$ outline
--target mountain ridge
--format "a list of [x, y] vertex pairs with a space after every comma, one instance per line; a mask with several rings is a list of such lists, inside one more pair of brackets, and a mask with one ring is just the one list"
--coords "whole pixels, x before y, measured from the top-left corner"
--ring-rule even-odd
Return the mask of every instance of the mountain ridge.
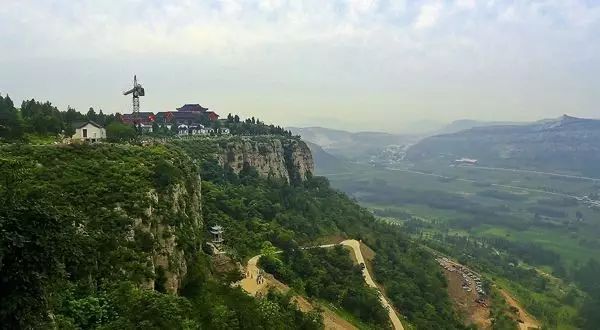
[[407, 152], [407, 159], [411, 161], [420, 161], [437, 158], [442, 158], [449, 162], [462, 157], [473, 158], [486, 165], [570, 171], [589, 175], [600, 174], [600, 169], [597, 164], [600, 160], [600, 148], [597, 143], [600, 138], [600, 120], [581, 118], [565, 115], [558, 118], [542, 120], [527, 124], [477, 127], [453, 133], [437, 135], [425, 138], [409, 148]]

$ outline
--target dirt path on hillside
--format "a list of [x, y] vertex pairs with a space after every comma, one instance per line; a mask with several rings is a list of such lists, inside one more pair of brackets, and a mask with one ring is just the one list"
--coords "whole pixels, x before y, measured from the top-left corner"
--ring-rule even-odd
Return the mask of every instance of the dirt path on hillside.
[[519, 319], [523, 322], [519, 322], [519, 329], [521, 330], [536, 329], [540, 329], [540, 323], [536, 319], [526, 312], [516, 300], [504, 289], [499, 290], [508, 304], [518, 309]]
[[260, 255], [258, 255], [251, 258], [248, 262], [245, 271], [245, 278], [241, 280], [239, 284], [241, 287], [243, 289], [251, 295], [254, 296], [262, 289], [266, 288], [268, 284], [266, 280], [261, 283], [258, 282], [258, 278], [260, 271], [257, 265]]
[[[395, 330], [404, 330], [403, 326], [395, 311], [391, 305], [387, 300], [375, 282], [374, 282], [368, 269], [365, 267], [362, 271], [363, 276], [367, 285], [378, 290], [380, 298], [382, 304], [388, 311], [389, 317]], [[355, 258], [359, 264], [365, 264], [365, 260], [361, 251], [360, 244], [357, 240], [346, 240], [340, 243], [341, 245], [348, 246], [354, 251]]]
[[[239, 286], [251, 295], [255, 296], [261, 292], [266, 292], [269, 287], [274, 287], [285, 292], [290, 289], [286, 285], [274, 279], [272, 275], [262, 272], [257, 265], [260, 255], [251, 258], [248, 262], [245, 271], [245, 278], [238, 282]], [[381, 303], [388, 311], [389, 318], [395, 330], [405, 330], [399, 318], [394, 309], [383, 294], [381, 289], [377, 285], [372, 278], [369, 269], [365, 267], [362, 271], [362, 275], [367, 285], [378, 290]], [[324, 323], [326, 329], [357, 329], [355, 327], [324, 306], [320, 306], [323, 310]], [[346, 240], [339, 243], [341, 245], [351, 248], [354, 254], [354, 260], [359, 264], [366, 264], [361, 248], [361, 244], [356, 240]], [[295, 296], [296, 301], [299, 302], [299, 308], [303, 308], [307, 309], [309, 304], [313, 309], [315, 307], [303, 297], [299, 296]], [[303, 249], [320, 248], [328, 248], [336, 246], [337, 244], [326, 244], [326, 245], [307, 247]], [[370, 258], [374, 257], [374, 251], [367, 249]], [[262, 281], [256, 280], [259, 275]]]
[[[276, 279], [270, 274], [260, 271], [257, 264], [260, 257], [260, 254], [249, 259], [245, 271], [245, 278], [237, 283], [240, 287], [253, 296], [259, 296], [267, 293], [271, 287], [283, 293], [287, 293], [291, 288]], [[330, 330], [353, 330], [357, 329], [356, 327], [338, 315], [333, 311], [325, 306], [320, 305], [316, 303], [312, 303], [303, 296], [295, 295], [292, 299], [301, 311], [308, 312], [318, 308], [322, 310], [323, 321], [325, 329]], [[260, 273], [262, 281], [256, 281]]]

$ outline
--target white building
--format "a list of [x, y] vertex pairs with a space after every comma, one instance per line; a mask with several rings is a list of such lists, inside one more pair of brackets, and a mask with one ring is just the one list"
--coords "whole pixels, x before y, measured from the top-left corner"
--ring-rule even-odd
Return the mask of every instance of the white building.
[[202, 132], [204, 128], [204, 126], [200, 124], [192, 126], [190, 126], [190, 134], [192, 135], [196, 135], [203, 134]]
[[478, 162], [478, 160], [476, 159], [465, 158], [455, 159], [455, 163], [461, 165], [476, 165]]
[[98, 124], [92, 121], [86, 121], [88, 122], [73, 123], [73, 127], [75, 130], [75, 134], [71, 137], [73, 140], [77, 140], [89, 142], [96, 142], [100, 140], [106, 139], [106, 132], [105, 128]]
[[178, 135], [182, 136], [189, 135], [210, 135], [208, 134], [214, 133], [214, 129], [207, 127], [204, 126], [200, 124], [194, 125], [188, 125], [182, 124], [178, 126]]
[[200, 131], [201, 134], [205, 134], [205, 135], [209, 134], [214, 133], [214, 129], [205, 127], [203, 127]]
[[143, 133], [152, 133], [153, 131], [153, 126], [148, 124], [140, 124], [139, 127]]
[[187, 135], [189, 135], [189, 127], [187, 126], [188, 125], [182, 124], [178, 126], [178, 135], [182, 136]]

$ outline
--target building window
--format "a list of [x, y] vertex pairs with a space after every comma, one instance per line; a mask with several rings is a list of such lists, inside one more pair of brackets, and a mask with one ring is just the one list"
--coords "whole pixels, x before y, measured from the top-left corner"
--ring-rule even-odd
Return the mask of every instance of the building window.
[[87, 138], [87, 129], [83, 129], [83, 138]]

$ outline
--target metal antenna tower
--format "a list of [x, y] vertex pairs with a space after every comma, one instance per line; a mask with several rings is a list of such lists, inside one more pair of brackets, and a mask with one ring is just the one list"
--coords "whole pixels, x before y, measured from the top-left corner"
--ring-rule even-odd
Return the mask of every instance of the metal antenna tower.
[[136, 75], [134, 75], [134, 81], [133, 88], [129, 90], [124, 92], [123, 95], [127, 95], [132, 94], [133, 98], [133, 105], [132, 112], [135, 124], [138, 124], [140, 121], [139, 115], [140, 103], [139, 97], [141, 96], [145, 96], [145, 91], [141, 84], [138, 83]]

